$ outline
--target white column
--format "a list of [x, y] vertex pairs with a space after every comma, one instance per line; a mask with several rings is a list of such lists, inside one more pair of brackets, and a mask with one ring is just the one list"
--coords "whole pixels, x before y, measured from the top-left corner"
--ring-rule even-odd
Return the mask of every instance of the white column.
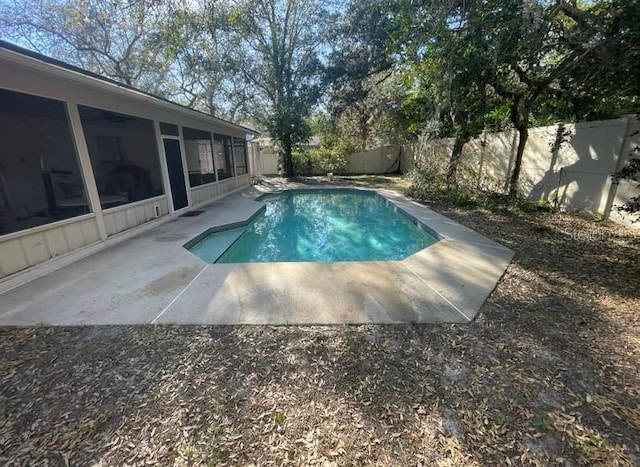
[[77, 105], [75, 102], [67, 101], [66, 108], [80, 165], [86, 193], [91, 209], [94, 214], [99, 235], [102, 240], [107, 240], [107, 233], [101, 204], [89, 153]]
[[234, 147], [235, 145], [233, 136], [231, 136], [231, 154], [234, 171], [234, 184], [236, 188], [237, 188], [239, 184], [238, 181], [238, 176], [235, 158], [235, 152]]
[[212, 130], [210, 133], [211, 149], [212, 164], [214, 169], [215, 180], [216, 192], [216, 197], [220, 196], [220, 185], [218, 177], [218, 170], [216, 165], [215, 154], [216, 149], [215, 142], [215, 134]]
[[186, 155], [186, 149], [184, 143], [183, 133], [183, 129], [182, 125], [179, 125], [179, 141], [181, 153], [181, 157], [183, 166], [183, 173], [185, 184], [187, 196], [187, 200], [188, 204], [184, 209], [188, 208], [192, 206], [191, 194], [191, 190], [188, 173], [188, 169]]
[[159, 121], [154, 120], [154, 126], [157, 148], [158, 146], [159, 161], [161, 169], [161, 175], [164, 194], [167, 196], [169, 212], [173, 212], [173, 202], [170, 183], [163, 139], [160, 128]]

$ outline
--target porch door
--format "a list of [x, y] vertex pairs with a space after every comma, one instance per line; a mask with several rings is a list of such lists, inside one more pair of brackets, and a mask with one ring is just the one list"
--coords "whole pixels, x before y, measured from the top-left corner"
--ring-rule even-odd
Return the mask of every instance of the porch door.
[[185, 180], [183, 163], [179, 139], [163, 138], [166, 159], [170, 184], [173, 203], [173, 210], [177, 211], [187, 206], [188, 204], [187, 189]]

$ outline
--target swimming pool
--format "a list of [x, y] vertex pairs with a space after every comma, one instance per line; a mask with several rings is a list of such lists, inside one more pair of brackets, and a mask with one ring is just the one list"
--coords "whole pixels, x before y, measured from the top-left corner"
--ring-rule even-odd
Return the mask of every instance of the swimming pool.
[[437, 241], [436, 234], [375, 192], [337, 189], [318, 190], [293, 190], [260, 196], [259, 200], [265, 202], [265, 208], [246, 225], [223, 228], [213, 232], [207, 232], [185, 245], [192, 253], [209, 263], [304, 262], [378, 261], [403, 259]]

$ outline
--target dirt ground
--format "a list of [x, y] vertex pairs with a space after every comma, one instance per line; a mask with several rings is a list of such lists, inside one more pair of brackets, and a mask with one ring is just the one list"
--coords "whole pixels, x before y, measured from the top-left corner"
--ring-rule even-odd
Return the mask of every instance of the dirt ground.
[[[0, 329], [0, 462], [4, 465], [252, 465], [486, 465], [640, 465], [640, 234], [609, 223], [596, 223], [565, 214], [496, 212], [432, 205], [434, 209], [515, 250], [516, 257], [475, 321], [466, 325], [409, 325], [298, 327], [157, 327], [153, 326]], [[391, 176], [341, 181], [401, 188], [406, 182]]]

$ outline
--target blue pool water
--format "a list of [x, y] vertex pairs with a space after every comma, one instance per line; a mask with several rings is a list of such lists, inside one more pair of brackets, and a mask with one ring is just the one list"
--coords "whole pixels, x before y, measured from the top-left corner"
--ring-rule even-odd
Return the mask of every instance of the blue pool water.
[[384, 198], [374, 193], [342, 190], [315, 190], [311, 191], [295, 191], [263, 196], [260, 200], [266, 203], [266, 209], [246, 226], [210, 234], [189, 248], [192, 253], [210, 263], [281, 262], [316, 262], [394, 260], [403, 259], [437, 241], [425, 228], [411, 219], [392, 205]]

